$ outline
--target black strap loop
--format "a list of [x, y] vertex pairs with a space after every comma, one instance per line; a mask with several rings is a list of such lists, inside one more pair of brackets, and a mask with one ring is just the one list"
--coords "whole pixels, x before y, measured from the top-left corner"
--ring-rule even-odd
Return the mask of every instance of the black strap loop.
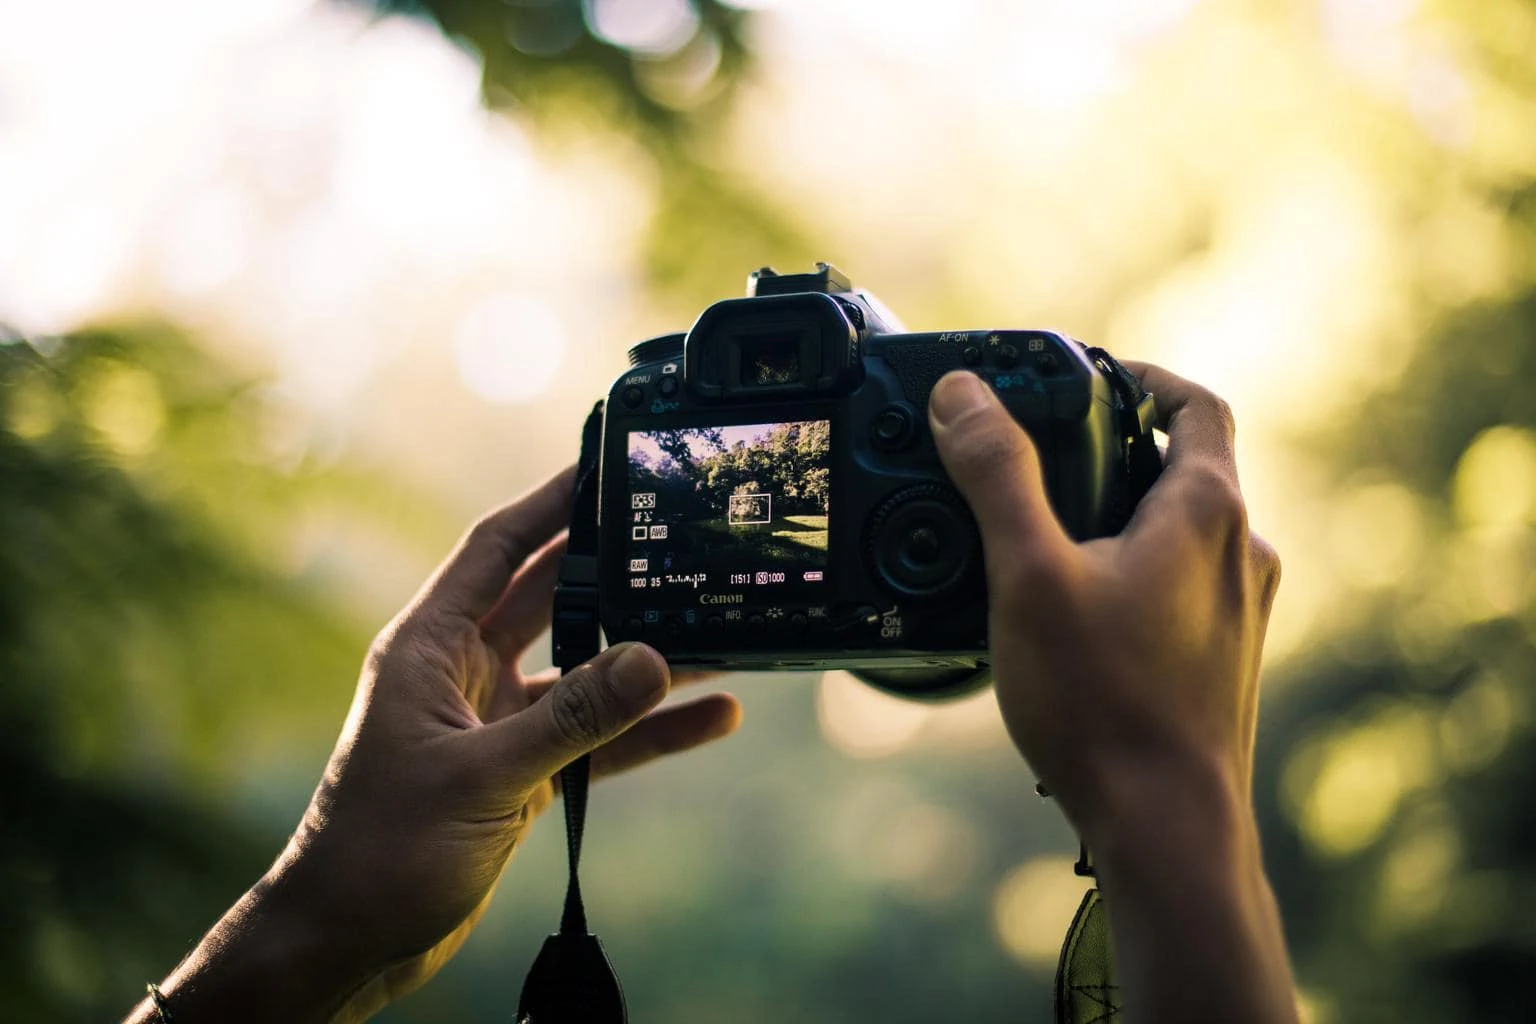
[[587, 935], [586, 916], [579, 883], [579, 863], [584, 827], [588, 784], [590, 775], [590, 755], [583, 755], [560, 772], [562, 798], [564, 805], [568, 853], [568, 884], [559, 933], [566, 935]]
[[[590, 756], [583, 755], [560, 772], [566, 827], [569, 877], [559, 932], [547, 938], [524, 983], [518, 1006], [518, 1024], [626, 1024], [627, 1014], [619, 981], [596, 936], [589, 933], [578, 877], [590, 774]], [[600, 645], [597, 597], [598, 467], [602, 427], [602, 402], [597, 403], [584, 425], [572, 521], [569, 527], [567, 553], [562, 560], [553, 605], [552, 644], [554, 662], [565, 674], [597, 655]]]

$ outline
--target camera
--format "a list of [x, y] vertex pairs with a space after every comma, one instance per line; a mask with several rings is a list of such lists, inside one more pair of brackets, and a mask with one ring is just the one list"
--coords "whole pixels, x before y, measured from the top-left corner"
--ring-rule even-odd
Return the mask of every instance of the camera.
[[1117, 533], [1162, 465], [1152, 436], [1153, 400], [1110, 355], [1049, 330], [972, 330], [908, 333], [878, 299], [823, 262], [812, 273], [779, 275], [767, 267], [750, 274], [746, 294], [709, 305], [687, 332], [654, 338], [630, 350], [630, 370], [616, 379], [603, 405], [597, 496], [597, 616], [609, 641], [642, 640], [675, 664], [729, 670], [848, 670], [881, 690], [917, 699], [953, 697], [989, 680], [986, 595], [981, 541], [971, 512], [946, 475], [927, 425], [927, 401], [936, 382], [948, 371], [968, 368], [989, 384], [1038, 447], [1049, 500], [1066, 531], [1079, 541]]

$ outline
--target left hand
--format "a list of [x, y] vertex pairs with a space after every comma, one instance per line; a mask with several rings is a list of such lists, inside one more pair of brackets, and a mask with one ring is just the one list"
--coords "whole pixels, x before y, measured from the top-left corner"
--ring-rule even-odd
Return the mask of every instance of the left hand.
[[[316, 1019], [358, 1021], [424, 983], [454, 954], [487, 906], [495, 883], [532, 819], [553, 800], [552, 776], [577, 757], [592, 752], [595, 778], [727, 735], [739, 724], [740, 706], [731, 695], [715, 694], [650, 713], [669, 693], [669, 670], [658, 652], [637, 643], [614, 646], [562, 679], [551, 673], [525, 678], [517, 660], [550, 623], [551, 601], [572, 503], [573, 473], [568, 470], [477, 523], [411, 603], [378, 635], [366, 659], [352, 708], [311, 805], [281, 858], [247, 898], [243, 924], [239, 906], [204, 940], [207, 947], [227, 924], [236, 934], [262, 925], [261, 913], [300, 925], [317, 957], [288, 980], [317, 988], [309, 1005], [326, 1007]], [[165, 984], [173, 1011], [179, 1007], [176, 982], [197, 954]], [[187, 1019], [200, 1019], [193, 1010], [201, 984], [187, 985]]]

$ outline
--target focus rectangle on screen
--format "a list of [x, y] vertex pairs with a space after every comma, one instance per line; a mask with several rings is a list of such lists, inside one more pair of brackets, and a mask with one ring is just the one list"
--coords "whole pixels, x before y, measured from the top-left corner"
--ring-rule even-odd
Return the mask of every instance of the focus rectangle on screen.
[[655, 585], [700, 587], [765, 586], [824, 578], [827, 564], [830, 477], [830, 424], [826, 419], [769, 423], [637, 431], [628, 434], [628, 484], [632, 508], [644, 508], [649, 526], [643, 537], [638, 529], [630, 546], [632, 557], [646, 556]]

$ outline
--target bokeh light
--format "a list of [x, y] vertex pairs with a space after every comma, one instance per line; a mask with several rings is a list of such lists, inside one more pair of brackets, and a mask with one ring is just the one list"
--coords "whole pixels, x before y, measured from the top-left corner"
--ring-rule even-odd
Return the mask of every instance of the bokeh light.
[[[687, 327], [706, 302], [736, 294], [750, 268], [832, 259], [918, 330], [1044, 324], [1195, 378], [1232, 402], [1249, 523], [1280, 550], [1286, 570], [1268, 635], [1255, 793], [1309, 1021], [1524, 1019], [1513, 977], [1535, 969], [1525, 896], [1536, 865], [1519, 813], [1534, 780], [1536, 623], [1536, 131], [1536, 9], [1515, 0], [1128, 0], [914, 3], [789, 0], [543, 0], [486, 6], [438, 0], [270, 0], [225, 4], [14, 4], [0, 9], [0, 362], [0, 698], [34, 789], [63, 807], [94, 794], [150, 824], [133, 794], [158, 793], [221, 848], [124, 827], [120, 855], [96, 857], [53, 818], [21, 826], [35, 850], [16, 891], [44, 894], [6, 952], [19, 1007], [37, 1019], [110, 1017], [269, 859], [321, 769], [365, 645], [471, 518], [571, 461], [582, 420], [638, 340]], [[737, 1020], [781, 997], [811, 1022], [951, 1016], [957, 986], [977, 999], [973, 1019], [1003, 1019], [1026, 997], [1044, 1001], [1062, 931], [1086, 883], [1071, 874], [1071, 833], [1016, 755], [989, 692], [941, 707], [902, 702], [836, 671], [816, 680], [727, 679], [747, 703], [747, 729], [727, 745], [595, 790], [589, 864], [618, 959], [636, 966], [636, 1019]], [[504, 1007], [496, 978], [536, 945], [558, 901], [559, 828], [537, 831], [479, 932], [429, 1000], [392, 1007], [384, 1021], [430, 1020], [441, 1006]], [[85, 878], [102, 895], [98, 917], [66, 898]]]
[[1024, 965], [1042, 970], [1055, 968], [1063, 939], [1087, 888], [1084, 879], [1075, 876], [1072, 857], [1037, 857], [1019, 866], [1005, 876], [995, 892], [993, 903], [993, 924], [999, 939], [1010, 954]]
[[566, 342], [561, 323], [549, 306], [531, 297], [513, 292], [490, 296], [465, 311], [455, 333], [455, 353], [458, 371], [467, 389], [491, 402], [517, 402], [534, 398], [548, 388], [561, 368]]

